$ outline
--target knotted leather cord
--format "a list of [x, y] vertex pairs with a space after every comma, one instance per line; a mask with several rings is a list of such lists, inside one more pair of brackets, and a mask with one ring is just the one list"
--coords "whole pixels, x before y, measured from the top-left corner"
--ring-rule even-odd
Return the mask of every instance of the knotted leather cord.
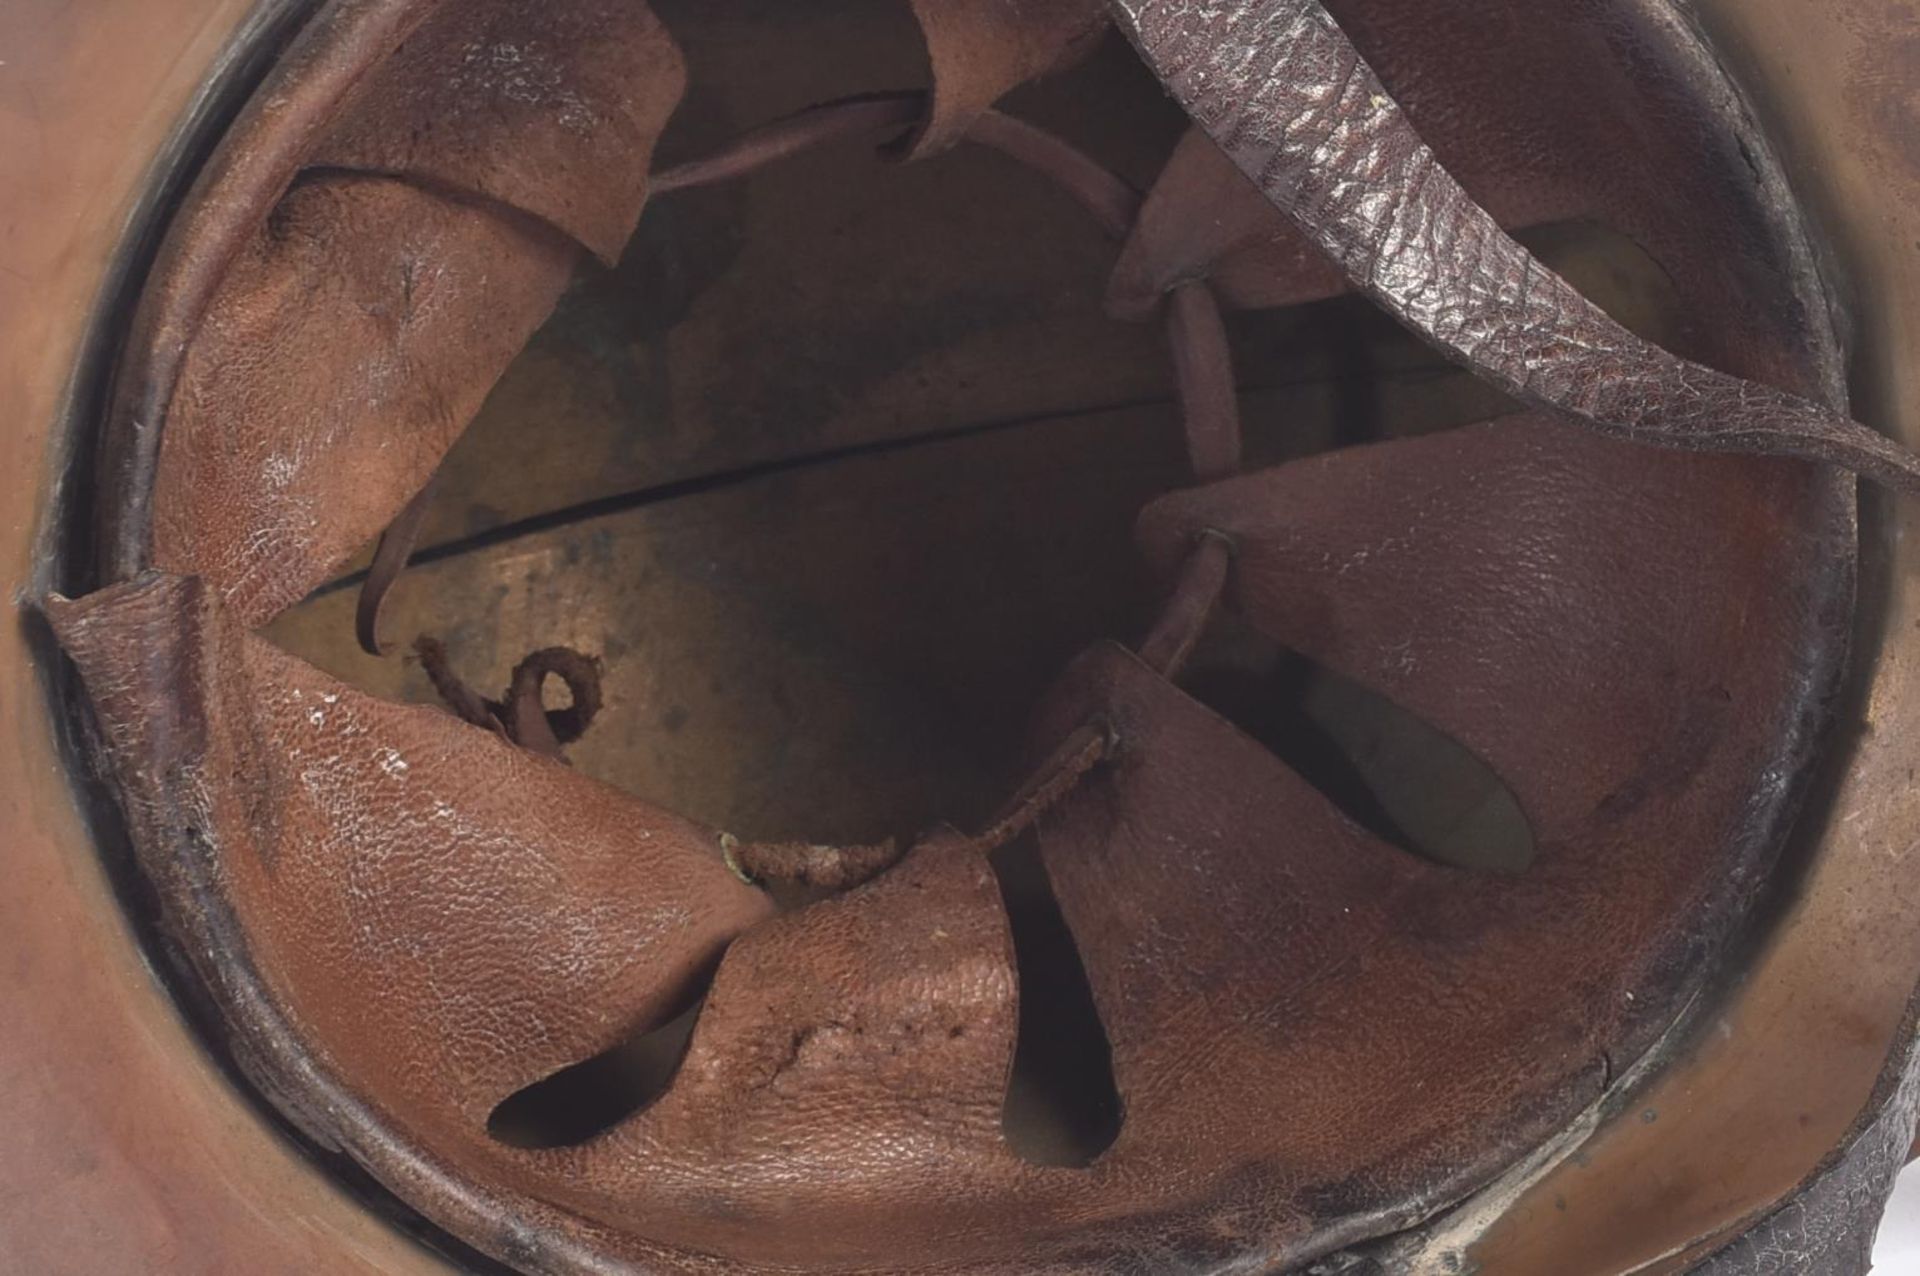
[[[499, 700], [484, 699], [453, 671], [443, 642], [424, 634], [416, 640], [415, 652], [437, 693], [454, 713], [468, 723], [489, 730], [530, 751], [564, 761], [562, 747], [581, 738], [603, 705], [600, 660], [565, 647], [549, 647], [529, 654], [513, 670], [508, 687]], [[547, 710], [542, 697], [547, 678], [559, 677], [568, 688], [573, 703], [561, 709]]]
[[796, 842], [744, 843], [731, 834], [722, 834], [720, 842], [724, 864], [743, 882], [757, 886], [775, 882], [821, 891], [841, 891], [868, 881], [895, 865], [907, 851], [894, 838], [875, 844], [854, 846]]
[[[744, 843], [729, 834], [721, 835], [722, 860], [737, 877], [751, 885], [779, 883], [821, 891], [840, 891], [859, 886], [895, 866], [910, 848], [893, 839], [877, 844], [850, 846], [803, 843]], [[1098, 718], [1076, 729], [1063, 739], [981, 833], [962, 839], [979, 854], [989, 854], [1026, 833], [1099, 765], [1109, 759], [1119, 747], [1119, 738], [1107, 721]]]
[[[422, 636], [415, 649], [438, 694], [457, 715], [535, 752], [555, 757], [584, 731], [601, 704], [597, 661], [566, 648], [548, 648], [523, 660], [499, 701], [482, 698], [453, 672], [443, 643]], [[1240, 470], [1242, 446], [1236, 382], [1221, 309], [1206, 281], [1193, 279], [1172, 293], [1165, 320], [1191, 469], [1202, 482], [1228, 477]], [[824, 103], [743, 134], [709, 155], [662, 171], [650, 183], [656, 194], [687, 190], [750, 176], [762, 168], [825, 145], [880, 133], [883, 148], [927, 118], [927, 94], [907, 91]], [[1116, 243], [1124, 243], [1139, 216], [1143, 198], [1127, 182], [1057, 136], [994, 110], [973, 121], [965, 139], [998, 152], [1047, 178], [1075, 199]], [[801, 842], [743, 843], [727, 834], [722, 847], [729, 868], [749, 883], [777, 882], [840, 891], [870, 880], [899, 861], [906, 848], [896, 841], [850, 848]], [[1150, 665], [1169, 675], [1178, 671], [1209, 621], [1224, 587], [1229, 556], [1224, 537], [1202, 536], [1140, 652]], [[1105, 724], [1089, 724], [1069, 736], [975, 843], [989, 850], [1019, 836], [1113, 751], [1117, 740]], [[362, 647], [378, 655], [377, 625], [384, 598], [403, 570], [422, 529], [435, 484], [429, 481], [383, 535], [359, 599], [356, 622]], [[547, 675], [562, 676], [575, 700], [568, 710], [546, 711], [540, 697]]]
[[[821, 890], [846, 890], [870, 880], [896, 865], [909, 849], [894, 840], [863, 846], [842, 846], [802, 843], [744, 843], [725, 833], [720, 840], [725, 864], [743, 881], [756, 885], [775, 881]], [[983, 831], [963, 840], [978, 853], [987, 854], [1015, 840], [1030, 829], [1119, 747], [1119, 738], [1107, 721], [1098, 718], [1067, 734]]]

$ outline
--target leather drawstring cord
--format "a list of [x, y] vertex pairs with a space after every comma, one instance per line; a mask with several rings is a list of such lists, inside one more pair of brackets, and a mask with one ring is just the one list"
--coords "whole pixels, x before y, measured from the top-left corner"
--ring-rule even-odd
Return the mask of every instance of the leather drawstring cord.
[[437, 471], [395, 518], [381, 537], [357, 601], [356, 632], [360, 647], [370, 655], [379, 656], [387, 653], [379, 638], [379, 620], [388, 593], [404, 571], [416, 545], [431, 507], [439, 476]]
[[1122, 743], [1113, 725], [1101, 717], [1085, 724], [1068, 735], [987, 828], [972, 841], [985, 854], [1014, 840], [1036, 824], [1048, 811], [1077, 787], [1095, 768], [1116, 755]]
[[712, 185], [744, 177], [768, 165], [830, 143], [854, 140], [871, 133], [901, 133], [917, 125], [923, 114], [921, 95], [884, 94], [816, 105], [776, 122], [747, 131], [711, 155], [658, 172], [648, 182], [651, 196]]
[[[861, 885], [893, 867], [903, 858], [909, 846], [896, 840], [861, 846], [842, 846], [802, 843], [748, 843], [723, 832], [719, 842], [725, 864], [741, 881], [758, 887], [775, 882], [818, 890], [839, 891]], [[972, 838], [954, 834], [956, 840], [985, 855], [1023, 835], [1119, 747], [1119, 738], [1105, 720], [1089, 722], [1068, 735], [986, 829]], [[940, 839], [928, 837], [926, 845]]]
[[[1242, 455], [1240, 416], [1230, 350], [1218, 301], [1206, 282], [1195, 280], [1176, 289], [1167, 308], [1166, 324], [1191, 467], [1202, 482], [1226, 477], [1240, 470]], [[759, 168], [827, 143], [907, 128], [923, 117], [925, 94], [859, 98], [817, 106], [781, 122], [754, 130], [711, 156], [666, 170], [654, 182], [655, 191], [681, 190], [749, 175]], [[971, 125], [965, 140], [995, 150], [1054, 182], [1085, 208], [1111, 238], [1123, 242], [1134, 228], [1142, 197], [1122, 179], [1054, 134], [996, 111], [986, 111]], [[722, 843], [728, 866], [747, 881], [783, 880], [809, 886], [842, 889], [879, 875], [903, 854], [896, 843], [847, 848], [802, 844], [744, 844], [728, 835]], [[1141, 653], [1148, 663], [1168, 674], [1175, 672], [1197, 642], [1221, 595], [1232, 554], [1224, 536], [1204, 536]], [[970, 841], [989, 851], [1020, 836], [1116, 749], [1117, 739], [1107, 723], [1088, 723], [1069, 736], [989, 828]]]
[[1234, 549], [1231, 539], [1223, 533], [1209, 530], [1200, 535], [1182, 566], [1174, 588], [1158, 622], [1141, 643], [1138, 652], [1143, 662], [1169, 680], [1177, 677], [1210, 622], [1222, 598], [1230, 570]]
[[[551, 647], [531, 653], [514, 668], [506, 693], [498, 700], [484, 699], [453, 671], [443, 643], [427, 635], [416, 640], [415, 650], [437, 693], [456, 715], [530, 751], [562, 760], [562, 747], [582, 737], [602, 707], [601, 669], [599, 660], [565, 647]], [[543, 702], [544, 685], [549, 677], [559, 677], [567, 687], [573, 703], [563, 708], [548, 711]]]
[[1167, 331], [1176, 374], [1191, 468], [1201, 482], [1210, 482], [1239, 473], [1242, 463], [1242, 435], [1237, 385], [1220, 305], [1211, 287], [1201, 282], [1187, 282], [1174, 289], [1169, 300]]

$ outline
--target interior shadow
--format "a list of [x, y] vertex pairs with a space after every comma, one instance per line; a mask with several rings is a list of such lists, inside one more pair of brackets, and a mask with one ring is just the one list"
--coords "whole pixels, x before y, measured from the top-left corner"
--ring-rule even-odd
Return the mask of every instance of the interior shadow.
[[1535, 859], [1535, 838], [1516, 795], [1482, 758], [1443, 730], [1382, 695], [1273, 642], [1243, 623], [1226, 617], [1196, 657], [1183, 680], [1188, 692], [1259, 741], [1358, 825], [1384, 841], [1430, 861], [1477, 872], [1514, 874], [1525, 871]]
[[1081, 956], [1042, 865], [1036, 836], [1030, 833], [995, 851], [992, 860], [1012, 930], [1020, 991], [1018, 1033], [1013, 1069], [1003, 1107], [1003, 1132], [1011, 1149], [1026, 1161], [1046, 1166], [1085, 1167], [1111, 1146], [1120, 1131], [1123, 1113], [1113, 1074], [1110, 1042], [1100, 1018]]
[[685, 1009], [662, 1024], [589, 1059], [564, 1068], [512, 1094], [496, 1106], [488, 1119], [488, 1134], [511, 1147], [537, 1149], [574, 1146], [592, 1139], [652, 1103], [669, 1087], [685, 1055], [704, 1000], [707, 981], [702, 981], [700, 995]]

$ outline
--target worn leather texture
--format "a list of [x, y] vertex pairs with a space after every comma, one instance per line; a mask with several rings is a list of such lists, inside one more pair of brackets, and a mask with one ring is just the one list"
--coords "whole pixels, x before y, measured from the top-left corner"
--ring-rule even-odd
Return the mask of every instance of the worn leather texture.
[[[50, 610], [51, 618], [81, 670], [116, 755], [136, 764], [120, 781], [148, 822], [141, 836], [211, 850], [214, 879], [229, 899], [278, 998], [396, 1119], [425, 1139], [472, 1142], [499, 1101], [526, 1085], [672, 1016], [733, 937], [772, 912], [764, 896], [735, 879], [721, 863], [718, 834], [661, 812], [429, 708], [374, 702], [249, 635], [200, 578], [150, 576]], [[193, 794], [183, 803], [171, 786], [185, 782]]]
[[439, 7], [376, 70], [357, 85], [338, 123], [310, 161], [313, 166], [403, 177], [417, 185], [473, 198], [542, 220], [611, 265], [633, 233], [646, 197], [654, 143], [684, 89], [685, 72], [676, 46], [646, 5], [614, 1], [557, 5], [537, 33], [527, 31], [522, 6], [498, 0]]
[[131, 423], [163, 414], [170, 428], [108, 452], [109, 463], [126, 467], [151, 520], [116, 548], [123, 559], [205, 577], [257, 625], [323, 582], [417, 492], [568, 283], [580, 248], [615, 256], [639, 217], [654, 140], [680, 94], [684, 75], [672, 42], [644, 5], [560, 5], [536, 33], [514, 31], [518, 5], [442, 6], [344, 6], [322, 19], [326, 36], [287, 67], [295, 90], [263, 99], [259, 117], [242, 123], [239, 136], [252, 152], [209, 174], [203, 204], [224, 216], [251, 205], [251, 224], [202, 228], [219, 246], [174, 245], [140, 317], [146, 355], [124, 368], [119, 413]]
[[[377, 702], [283, 654], [253, 631], [325, 579], [406, 508], [581, 260], [615, 258], [648, 197], [652, 147], [683, 87], [671, 35], [641, 6], [572, 0], [551, 6], [334, 5], [285, 64], [315, 102], [299, 130], [269, 130], [277, 83], [237, 135], [270, 156], [248, 186], [218, 167], [181, 219], [128, 363], [109, 478], [143, 490], [108, 521], [109, 585], [48, 612], [82, 674], [142, 859], [254, 1077], [318, 1140], [346, 1149], [436, 1222], [526, 1270], [1220, 1270], [1286, 1268], [1427, 1219], [1566, 1128], [1670, 1027], [1762, 889], [1841, 664], [1852, 598], [1852, 494], [1820, 460], [1907, 485], [1914, 460], [1824, 405], [1836, 371], [1804, 305], [1763, 268], [1675, 275], [1713, 372], [1630, 335], [1527, 254], [1457, 184], [1319, 4], [1116, 4], [1150, 64], [1199, 122], [1146, 202], [1061, 140], [989, 109], [1008, 89], [1054, 66], [1105, 20], [1093, 4], [919, 5], [935, 77], [916, 150], [977, 140], [1059, 181], [1124, 246], [1114, 296], [1167, 320], [1197, 480], [1142, 513], [1139, 546], [1175, 621], [1150, 663], [1114, 645], [1083, 654], [1036, 714], [1017, 830], [930, 834], [870, 881], [778, 915], [722, 837], [438, 710]], [[1530, 871], [1503, 878], [1432, 865], [1363, 831], [1278, 757], [1181, 688], [1178, 669], [1217, 604], [1269, 638], [1391, 698], [1458, 740], [1513, 788], [1540, 848]], [[1544, 411], [1244, 474], [1221, 304], [1259, 305], [1299, 286], [1267, 252], [1203, 279], [1279, 214], [1354, 285], [1478, 372]], [[1106, 1033], [1124, 1116], [1113, 1144], [1088, 1166], [1038, 1165], [1011, 1150], [1001, 1113], [1019, 1042], [1020, 975], [990, 851], [1030, 823]], [[685, 1057], [658, 1099], [576, 1146], [518, 1148], [488, 1131], [502, 1100], [669, 1020], [703, 995]], [[898, 142], [911, 97], [811, 117], [698, 172], [715, 181], [844, 135]], [[1583, 201], [1489, 161], [1487, 180], [1516, 184], [1506, 218], [1654, 214], [1655, 200]], [[1443, 40], [1403, 58], [1437, 79], [1426, 100], [1489, 81], [1483, 68], [1449, 75]], [[1213, 237], [1181, 230], [1196, 197], [1233, 218]], [[1776, 315], [1721, 328], [1719, 308], [1744, 301]]]
[[[1755, 243], [1767, 229], [1725, 179], [1729, 166], [1747, 163], [1722, 127], [1697, 115], [1677, 51], [1650, 37], [1646, 19], [1575, 8], [1546, 21], [1528, 0], [1498, 0], [1450, 9], [1443, 22], [1420, 0], [1334, 0], [1326, 6], [1440, 162], [1474, 200], [1509, 230], [1581, 221], [1607, 225], [1646, 248], [1701, 309], [1676, 352], [1722, 368], [1731, 351], [1742, 351], [1747, 376], [1776, 381], [1791, 367], [1794, 347], [1782, 335], [1813, 341], [1824, 317], [1795, 312], [1793, 301], [1761, 315], [1735, 301], [1756, 288], [1779, 288], [1783, 261]], [[1108, 302], [1117, 313], [1144, 314], [1174, 280], [1206, 276], [1225, 300], [1242, 305], [1285, 306], [1345, 291], [1352, 285], [1324, 251], [1195, 125], [1153, 185], [1136, 232], [1116, 265]], [[1723, 86], [1713, 91], [1723, 112], [1744, 113], [1745, 107]], [[1752, 362], [1769, 349], [1779, 371], [1755, 372]]]
[[556, 301], [571, 274], [572, 252], [566, 245], [481, 211], [384, 178], [345, 175], [314, 177], [289, 191], [228, 271], [184, 359], [153, 486], [152, 562], [164, 570], [194, 574], [212, 584], [247, 623], [260, 624], [309, 591], [393, 517], [394, 505], [429, 477], [490, 386]]
[[1519, 398], [1636, 441], [1725, 451], [1767, 451], [1847, 466], [1908, 490], [1920, 489], [1920, 466], [1898, 445], [1815, 402], [1687, 361], [1632, 335], [1529, 254], [1459, 185], [1319, 0], [1258, 0], [1226, 8], [1173, 0], [1116, 0], [1131, 35], [1168, 87], [1243, 173], [1357, 286], [1445, 352]]

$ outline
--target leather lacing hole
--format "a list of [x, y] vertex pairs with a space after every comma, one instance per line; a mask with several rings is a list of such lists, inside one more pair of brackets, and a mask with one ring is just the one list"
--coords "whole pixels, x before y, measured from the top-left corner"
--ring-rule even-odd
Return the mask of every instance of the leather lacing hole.
[[696, 983], [697, 991], [685, 1007], [663, 1022], [581, 1062], [566, 1067], [510, 1095], [495, 1106], [487, 1121], [488, 1134], [501, 1143], [524, 1149], [547, 1149], [582, 1145], [647, 1108], [669, 1088], [685, 1056], [714, 972], [710, 971]]
[[1015, 1058], [1003, 1101], [1002, 1130], [1011, 1151], [1032, 1164], [1076, 1168], [1088, 1165], [1113, 1144], [1122, 1127], [1123, 1109], [1113, 1073], [1111, 1047], [1079, 950], [1044, 870], [1035, 833], [1028, 832], [995, 851], [991, 858], [1012, 932], [1020, 999]]
[[[1041, 863], [1037, 838], [1030, 830], [990, 855], [1013, 938], [1020, 1002], [1015, 1058], [1003, 1102], [1002, 1129], [1011, 1151], [1032, 1164], [1084, 1168], [1110, 1147], [1121, 1130], [1123, 1111], [1113, 1071], [1111, 1047], [1080, 953]], [[489, 1135], [501, 1143], [524, 1149], [549, 1149], [582, 1145], [645, 1110], [670, 1087], [683, 1061], [711, 980], [709, 975], [691, 1004], [666, 1022], [515, 1092], [496, 1106], [486, 1122]]]
[[1492, 767], [1448, 733], [1386, 697], [1277, 644], [1229, 617], [1222, 620], [1192, 659], [1183, 679], [1188, 692], [1255, 738], [1357, 824], [1385, 842], [1429, 861], [1471, 871], [1500, 874], [1524, 873], [1535, 860], [1535, 836], [1516, 795]]

